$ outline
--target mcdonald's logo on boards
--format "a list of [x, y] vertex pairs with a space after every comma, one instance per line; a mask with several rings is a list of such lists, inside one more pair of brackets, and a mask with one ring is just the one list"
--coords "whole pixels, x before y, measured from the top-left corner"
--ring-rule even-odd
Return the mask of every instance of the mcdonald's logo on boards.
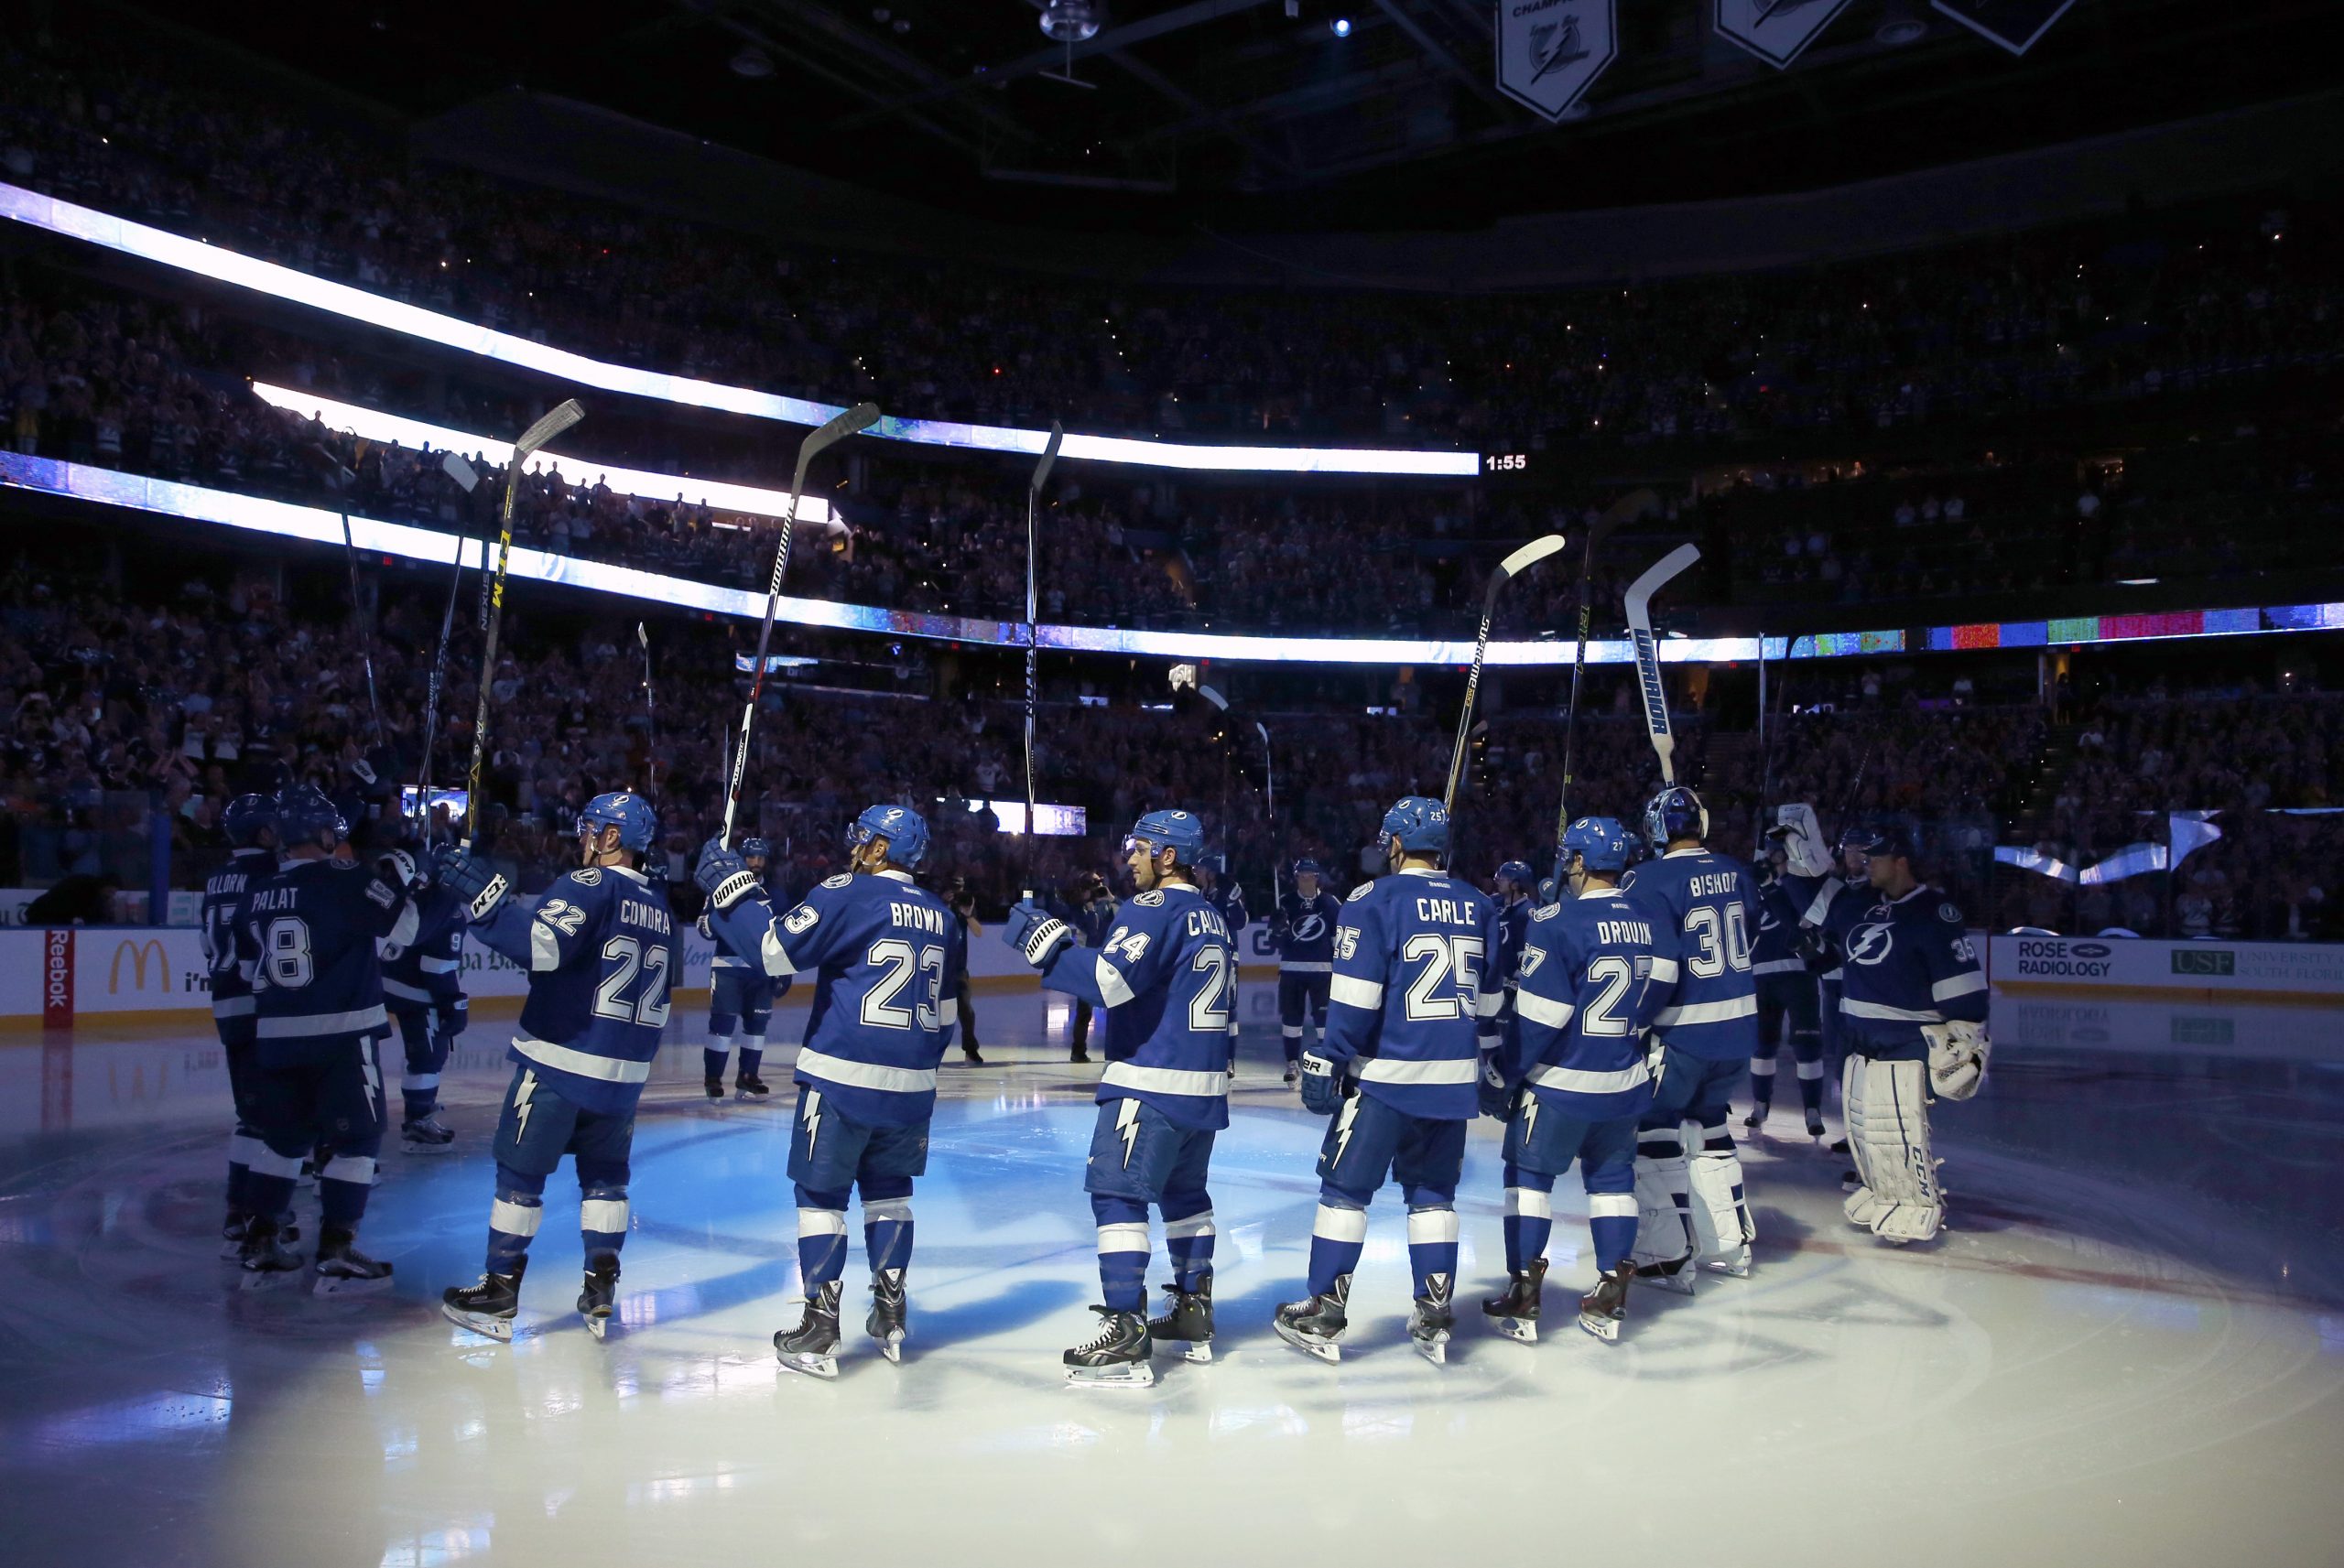
[[130, 957], [135, 994], [145, 994], [147, 989], [148, 959], [152, 957], [159, 992], [167, 994], [172, 989], [169, 963], [159, 940], [149, 938], [142, 943], [125, 939], [117, 944], [108, 970], [108, 995], [120, 994], [125, 957]]

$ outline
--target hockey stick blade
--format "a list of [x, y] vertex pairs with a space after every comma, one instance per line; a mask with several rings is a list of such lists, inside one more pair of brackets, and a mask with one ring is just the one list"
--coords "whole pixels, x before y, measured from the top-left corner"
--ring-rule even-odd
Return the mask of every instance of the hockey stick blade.
[[1565, 536], [1558, 533], [1543, 536], [1529, 542], [1504, 557], [1497, 568], [1492, 588], [1565, 547]]
[[849, 408], [809, 433], [799, 448], [793, 487], [794, 492], [802, 493], [805, 477], [813, 458], [839, 441], [869, 427], [881, 417], [878, 406], [872, 403], [863, 403]]
[[1650, 617], [1650, 600], [1659, 589], [1700, 559], [1698, 548], [1689, 544], [1679, 546], [1639, 577], [1627, 590], [1625, 601], [1647, 730], [1659, 762], [1664, 784], [1675, 785], [1673, 760], [1674, 741]]
[[1698, 561], [1701, 556], [1697, 546], [1687, 544], [1679, 546], [1636, 579], [1623, 597], [1630, 625], [1649, 627], [1649, 605], [1651, 598], [1665, 585]]
[[1225, 711], [1229, 706], [1226, 698], [1210, 686], [1200, 685], [1197, 687], [1199, 694], [1211, 703], [1217, 710]]
[[462, 457], [451, 452], [446, 455], [441, 465], [443, 471], [468, 493], [475, 489], [478, 483], [478, 474]]
[[1038, 492], [1047, 481], [1060, 450], [1063, 438], [1063, 430], [1060, 422], [1054, 420], [1043, 453], [1031, 477], [1031, 489]]
[[575, 398], [565, 401], [526, 429], [515, 445], [515, 456], [517, 460], [533, 454], [558, 436], [584, 418], [584, 409]]

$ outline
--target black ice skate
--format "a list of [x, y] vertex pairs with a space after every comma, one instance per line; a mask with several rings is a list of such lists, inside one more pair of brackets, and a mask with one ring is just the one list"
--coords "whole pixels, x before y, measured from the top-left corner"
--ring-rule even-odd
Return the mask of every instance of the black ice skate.
[[1147, 1328], [1151, 1339], [1186, 1346], [1186, 1359], [1205, 1364], [1212, 1360], [1211, 1340], [1213, 1336], [1212, 1277], [1209, 1274], [1200, 1277], [1196, 1292], [1182, 1292], [1176, 1283], [1164, 1286], [1171, 1299], [1163, 1316], [1148, 1320]]
[[613, 1315], [616, 1285], [620, 1272], [617, 1260], [611, 1259], [599, 1265], [589, 1267], [583, 1274], [581, 1288], [576, 1305], [589, 1330], [598, 1341], [605, 1338]]
[[736, 1098], [743, 1100], [759, 1099], [768, 1097], [771, 1092], [770, 1087], [757, 1074], [741, 1073], [736, 1076], [735, 1084]]
[[866, 1332], [880, 1344], [882, 1353], [889, 1362], [901, 1362], [901, 1346], [907, 1335], [907, 1303], [903, 1269], [884, 1269], [874, 1273], [872, 1285], [873, 1302], [866, 1318]]
[[354, 1231], [329, 1227], [321, 1232], [315, 1266], [315, 1294], [323, 1295], [358, 1293], [387, 1289], [392, 1281], [393, 1267], [389, 1262], [374, 1259], [356, 1249]]
[[1300, 1073], [1298, 1063], [1290, 1061], [1286, 1065], [1284, 1073], [1284, 1082], [1289, 1086], [1298, 1085]]
[[963, 1045], [962, 1052], [964, 1065], [973, 1066], [982, 1066], [986, 1065], [976, 1045], [971, 1044]]
[[1348, 1274], [1338, 1276], [1330, 1291], [1278, 1307], [1273, 1324], [1281, 1339], [1328, 1363], [1340, 1361], [1340, 1341], [1347, 1327], [1346, 1306], [1351, 1277]]
[[722, 1101], [726, 1097], [722, 1079], [721, 1074], [705, 1076], [704, 1081], [704, 1091], [707, 1098], [712, 1101]]
[[835, 1279], [821, 1285], [807, 1302], [800, 1324], [796, 1328], [775, 1333], [774, 1343], [780, 1364], [789, 1369], [829, 1380], [837, 1377], [836, 1353], [840, 1341], [840, 1303], [843, 1286]]
[[1543, 1282], [1549, 1260], [1540, 1258], [1533, 1260], [1528, 1270], [1512, 1274], [1506, 1290], [1498, 1296], [1483, 1300], [1482, 1311], [1506, 1336], [1525, 1344], [1536, 1343]]
[[291, 1243], [298, 1238], [293, 1228], [267, 1217], [254, 1217], [247, 1224], [244, 1240], [238, 1255], [246, 1289], [261, 1288], [275, 1279], [298, 1270], [303, 1260]]
[[1819, 1109], [1810, 1108], [1806, 1111], [1806, 1129], [1807, 1136], [1819, 1143], [1824, 1140], [1826, 1133], [1825, 1124]]
[[1579, 1322], [1583, 1330], [1607, 1343], [1617, 1342], [1630, 1285], [1637, 1271], [1624, 1260], [1611, 1272], [1599, 1274], [1595, 1287], [1580, 1298]]
[[1448, 1274], [1435, 1274], [1427, 1279], [1427, 1294], [1415, 1298], [1407, 1328], [1415, 1348], [1436, 1365], [1445, 1364], [1447, 1347], [1454, 1326], [1453, 1281]]
[[1755, 1130], [1763, 1128], [1771, 1111], [1771, 1102], [1762, 1100], [1754, 1102], [1752, 1111], [1743, 1120], [1742, 1125], [1747, 1129]]
[[1100, 1333], [1091, 1341], [1063, 1352], [1062, 1360], [1070, 1384], [1085, 1387], [1149, 1387], [1156, 1381], [1150, 1360], [1152, 1346], [1148, 1323], [1137, 1314], [1100, 1306], [1091, 1308], [1101, 1317]]
[[235, 1261], [240, 1260], [251, 1217], [231, 1211], [224, 1220], [222, 1231], [222, 1245], [219, 1255], [222, 1261]]
[[511, 1341], [517, 1314], [517, 1293], [527, 1263], [526, 1256], [515, 1260], [511, 1274], [484, 1273], [475, 1286], [449, 1288], [443, 1292], [442, 1312], [445, 1317], [468, 1330], [502, 1342]]
[[451, 1152], [455, 1134], [438, 1119], [434, 1111], [416, 1119], [405, 1122], [402, 1127], [401, 1146], [405, 1152], [417, 1154], [446, 1153]]
[[1091, 1060], [1086, 1048], [1080, 1044], [1071, 1048], [1069, 1059], [1070, 1064], [1087, 1064]]

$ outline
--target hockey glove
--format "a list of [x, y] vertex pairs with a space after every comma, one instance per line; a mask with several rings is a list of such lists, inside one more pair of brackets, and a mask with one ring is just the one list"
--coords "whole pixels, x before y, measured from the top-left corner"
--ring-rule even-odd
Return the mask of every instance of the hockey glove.
[[470, 851], [454, 845], [441, 846], [435, 857], [435, 876], [440, 885], [450, 888], [466, 907], [472, 921], [479, 924], [490, 918], [504, 902], [509, 891], [505, 879], [485, 861], [474, 858]]
[[1839, 959], [1829, 935], [1819, 927], [1803, 924], [1799, 926], [1795, 941], [1797, 953], [1811, 970], [1823, 971], [1837, 967]]
[[758, 886], [757, 877], [746, 868], [744, 858], [724, 846], [721, 837], [711, 838], [702, 849], [693, 873], [693, 881], [708, 895], [711, 906], [718, 911], [727, 911]]
[[696, 922], [696, 929], [701, 937], [712, 940], [714, 935], [711, 921], [708, 914], [704, 910]]
[[1510, 1120], [1514, 1108], [1515, 1094], [1506, 1084], [1498, 1065], [1497, 1053], [1486, 1050], [1481, 1055], [1478, 1090], [1479, 1107], [1482, 1114], [1502, 1121]]
[[1339, 1064], [1313, 1049], [1306, 1052], [1299, 1057], [1301, 1101], [1305, 1108], [1314, 1114], [1331, 1115], [1339, 1108], [1345, 1096], [1344, 1076]]
[[1067, 925], [1052, 916], [1039, 905], [1027, 899], [1010, 909], [1003, 928], [1004, 941], [1022, 953], [1027, 962], [1037, 970], [1046, 970], [1059, 953], [1075, 943], [1074, 935]]
[[437, 1009], [437, 1027], [439, 1034], [443, 1038], [451, 1040], [461, 1033], [469, 1024], [468, 1000], [459, 996], [451, 1001], [440, 1003]]
[[1928, 1074], [1932, 1091], [1940, 1098], [1958, 1102], [1973, 1098], [1980, 1085], [1991, 1046], [1983, 1023], [1956, 1021], [1938, 1024], [1923, 1024], [1920, 1029], [1928, 1046]]

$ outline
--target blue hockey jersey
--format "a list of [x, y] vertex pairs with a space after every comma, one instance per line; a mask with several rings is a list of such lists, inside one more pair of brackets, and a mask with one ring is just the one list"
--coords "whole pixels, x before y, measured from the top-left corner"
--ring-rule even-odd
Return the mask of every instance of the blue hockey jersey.
[[413, 941], [403, 946], [386, 945], [383, 956], [383, 983], [386, 1007], [393, 1013], [418, 1011], [431, 1005], [452, 1005], [461, 995], [461, 953], [467, 922], [466, 907], [451, 889], [432, 885], [413, 895], [419, 925]]
[[228, 864], [207, 879], [200, 911], [201, 934], [210, 980], [212, 1012], [224, 1044], [250, 1044], [254, 1033], [252, 988], [238, 960], [237, 932], [244, 920], [250, 890], [275, 875], [277, 863], [272, 850], [257, 848], [236, 849]]
[[682, 952], [664, 892], [634, 869], [608, 866], [574, 870], [549, 886], [532, 911], [509, 899], [472, 930], [483, 945], [521, 965], [530, 973], [529, 989], [508, 1054], [536, 1069], [567, 1101], [601, 1115], [623, 1115], [635, 1108], [667, 1020]]
[[1651, 909], [1681, 939], [1682, 959], [1674, 975], [1666, 959], [1655, 962], [1653, 979], [1666, 994], [1652, 1025], [1668, 1046], [1702, 1060], [1742, 1060], [1754, 1055], [1759, 1037], [1751, 936], [1755, 921], [1753, 876], [1742, 862], [1703, 848], [1671, 851], [1628, 871], [1620, 886], [1632, 900]]
[[1752, 946], [1753, 975], [1761, 978], [1772, 975], [1805, 975], [1807, 968], [1797, 943], [1801, 906], [1779, 876], [1758, 888], [1756, 898], [1756, 930]]
[[1592, 1120], [1609, 1120], [1641, 1114], [1651, 1102], [1653, 1085], [1643, 1036], [1665, 993], [1650, 976], [1680, 955], [1677, 935], [1648, 906], [1633, 902], [1615, 889], [1590, 888], [1585, 894], [1538, 909], [1532, 916], [1519, 971], [1514, 1022], [1498, 1058], [1501, 1074], [1509, 1088], [1523, 1085], [1557, 1115]]
[[1125, 1098], [1141, 1099], [1180, 1127], [1215, 1130], [1228, 1126], [1229, 1024], [1238, 957], [1232, 931], [1204, 895], [1188, 883], [1172, 882], [1134, 895], [1119, 909], [1120, 918], [1099, 949], [1068, 946], [1043, 973], [1042, 985], [1086, 1000], [1103, 1015], [1106, 1065], [1095, 1098], [1099, 1103]]
[[900, 871], [830, 877], [779, 918], [759, 892], [711, 916], [736, 949], [759, 952], [765, 973], [776, 979], [810, 972], [816, 978], [807, 1033], [796, 1061], [796, 1082], [820, 1089], [841, 1115], [869, 1125], [909, 1125], [927, 1121], [933, 1114], [938, 1065], [959, 1017], [958, 988], [966, 950], [959, 919], [944, 903]]
[[365, 868], [329, 858], [288, 860], [273, 876], [250, 888], [238, 938], [239, 965], [251, 982], [257, 1060], [266, 1067], [318, 1062], [370, 1038], [387, 1025], [377, 943], [411, 941], [418, 922], [410, 897]]
[[1307, 902], [1297, 892], [1288, 892], [1278, 899], [1277, 914], [1280, 930], [1276, 946], [1281, 973], [1331, 973], [1335, 928], [1340, 924], [1342, 905], [1332, 894], [1323, 891]]
[[1335, 942], [1329, 1021], [1318, 1053], [1352, 1067], [1361, 1090], [1411, 1116], [1442, 1120], [1469, 1120], [1477, 1115], [1480, 1022], [1498, 1015], [1504, 997], [1490, 970], [1499, 941], [1495, 906], [1470, 884], [1432, 869], [1410, 869], [1373, 881], [1351, 894]]
[[1809, 877], [1788, 874], [1781, 880], [1789, 903], [1797, 909], [1799, 925], [1823, 931], [1831, 957], [1820, 978], [1836, 982], [1844, 979], [1839, 960], [1848, 929], [1861, 913], [1870, 897], [1870, 888], [1853, 889], [1837, 876]]
[[1210, 892], [1202, 895], [1222, 920], [1232, 942], [1232, 952], [1238, 950], [1234, 939], [1250, 923], [1251, 916], [1245, 905], [1242, 886], [1232, 881], [1220, 884]]
[[1534, 909], [1531, 900], [1524, 898], [1498, 906], [1499, 943], [1496, 960], [1492, 971], [1495, 982], [1509, 992], [1514, 988]]
[[1862, 1026], [1866, 1040], [1875, 1045], [1883, 1041], [1909, 1048], [1899, 1054], [1922, 1054], [1921, 1025], [1954, 1020], [1982, 1022], [1988, 1018], [1990, 992], [1961, 911], [1940, 892], [1923, 884], [1894, 902], [1876, 893], [1851, 925], [1844, 947], [1845, 973], [1840, 1008], [1844, 1018]]

